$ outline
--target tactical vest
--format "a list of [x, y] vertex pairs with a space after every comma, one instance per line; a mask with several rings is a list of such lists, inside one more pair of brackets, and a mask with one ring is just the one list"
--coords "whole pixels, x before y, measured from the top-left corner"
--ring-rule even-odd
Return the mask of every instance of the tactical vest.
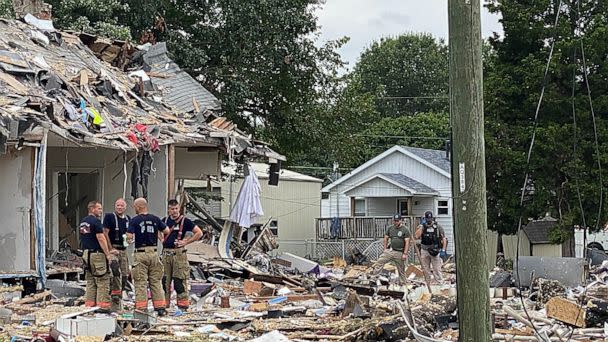
[[438, 245], [439, 239], [439, 229], [436, 223], [430, 226], [426, 224], [423, 225], [423, 230], [421, 240], [421, 244], [424, 245], [433, 246]]

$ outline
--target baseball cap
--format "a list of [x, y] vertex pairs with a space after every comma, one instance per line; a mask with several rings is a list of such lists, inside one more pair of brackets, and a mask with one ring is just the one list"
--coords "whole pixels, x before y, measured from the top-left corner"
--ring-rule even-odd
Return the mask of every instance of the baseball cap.
[[395, 214], [393, 217], [393, 220], [401, 220], [402, 218], [403, 217], [399, 214]]
[[430, 211], [426, 211], [424, 215], [424, 216], [426, 219], [430, 219], [433, 218], [433, 213]]

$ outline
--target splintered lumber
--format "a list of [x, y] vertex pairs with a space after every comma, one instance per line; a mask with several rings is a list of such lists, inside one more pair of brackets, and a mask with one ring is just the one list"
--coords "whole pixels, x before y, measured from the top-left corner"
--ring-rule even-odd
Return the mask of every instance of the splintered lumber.
[[[319, 299], [318, 298], [317, 294], [306, 294], [302, 295], [288, 295], [284, 297], [287, 297], [287, 302], [294, 302]], [[275, 298], [277, 297], [256, 297], [251, 299], [261, 301], [270, 300]]]
[[547, 316], [555, 319], [581, 328], [585, 328], [586, 310], [576, 303], [560, 297], [553, 297], [547, 302], [546, 306]]
[[50, 291], [43, 291], [45, 292], [38, 293], [28, 297], [26, 297], [10, 304], [8, 305], [11, 306], [18, 305], [29, 304], [44, 300], [45, 299], [50, 296], [51, 296], [52, 292]]
[[342, 316], [345, 317], [355, 312], [357, 306], [359, 306], [360, 310], [363, 308], [363, 304], [361, 300], [357, 294], [354, 290], [349, 290], [346, 299], [345, 307], [342, 313]]
[[245, 280], [243, 287], [243, 293], [247, 295], [264, 296], [270, 296], [274, 293], [274, 289], [266, 285], [262, 282], [251, 280]]
[[498, 334], [506, 335], [519, 336], [534, 336], [533, 332], [529, 331], [529, 330], [509, 329], [500, 329], [498, 328], [494, 331]]

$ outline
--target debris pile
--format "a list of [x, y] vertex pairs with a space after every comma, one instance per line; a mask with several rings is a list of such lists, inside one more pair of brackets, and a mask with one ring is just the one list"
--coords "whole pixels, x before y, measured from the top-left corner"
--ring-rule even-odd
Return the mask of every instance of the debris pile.
[[[95, 313], [95, 308], [87, 309], [82, 306], [82, 282], [49, 281], [48, 290], [23, 298], [12, 297], [12, 293], [19, 293], [24, 289], [18, 286], [0, 287], [0, 293], [3, 303], [0, 313], [2, 324], [0, 339], [30, 340], [35, 337], [65, 341], [84, 336], [101, 340], [107, 336], [114, 340], [224, 340], [247, 341], [343, 340], [354, 341], [377, 340], [458, 341], [458, 320], [454, 274], [447, 274], [445, 283], [426, 286], [421, 268], [412, 264], [407, 268], [408, 285], [399, 285], [395, 268], [388, 265], [376, 276], [371, 271], [371, 265], [350, 265], [338, 257], [326, 262], [318, 262], [287, 253], [271, 256], [272, 251], [262, 248], [246, 257], [222, 258], [217, 247], [202, 243], [189, 245], [188, 257], [191, 267], [190, 295], [192, 306], [186, 313], [172, 306], [169, 316], [160, 318], [146, 312], [133, 310], [133, 293], [125, 294], [123, 311], [111, 315]], [[491, 309], [494, 322], [493, 338], [497, 341], [555, 341], [563, 340], [584, 341], [606, 338], [604, 325], [608, 320], [608, 270], [590, 275], [592, 280], [587, 286], [567, 287], [554, 279], [534, 278], [529, 288], [516, 289], [514, 275], [509, 271], [497, 269], [490, 274]], [[271, 238], [266, 242], [268, 246], [275, 246]], [[444, 271], [453, 266], [447, 261]]]

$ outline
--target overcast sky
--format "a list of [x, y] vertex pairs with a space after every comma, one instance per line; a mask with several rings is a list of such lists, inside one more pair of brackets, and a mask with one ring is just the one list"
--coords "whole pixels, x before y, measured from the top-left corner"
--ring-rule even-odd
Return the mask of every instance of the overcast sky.
[[[319, 21], [321, 28], [321, 42], [345, 36], [350, 37], [350, 41], [339, 51], [345, 61], [349, 62], [348, 69], [353, 67], [362, 51], [374, 41], [386, 36], [394, 36], [409, 32], [427, 32], [436, 37], [448, 38], [447, 0], [326, 0], [326, 4], [318, 11]], [[502, 32], [501, 26], [498, 21], [499, 17], [491, 14], [483, 7], [482, 12], [482, 34], [484, 38], [490, 36], [495, 32]]]

